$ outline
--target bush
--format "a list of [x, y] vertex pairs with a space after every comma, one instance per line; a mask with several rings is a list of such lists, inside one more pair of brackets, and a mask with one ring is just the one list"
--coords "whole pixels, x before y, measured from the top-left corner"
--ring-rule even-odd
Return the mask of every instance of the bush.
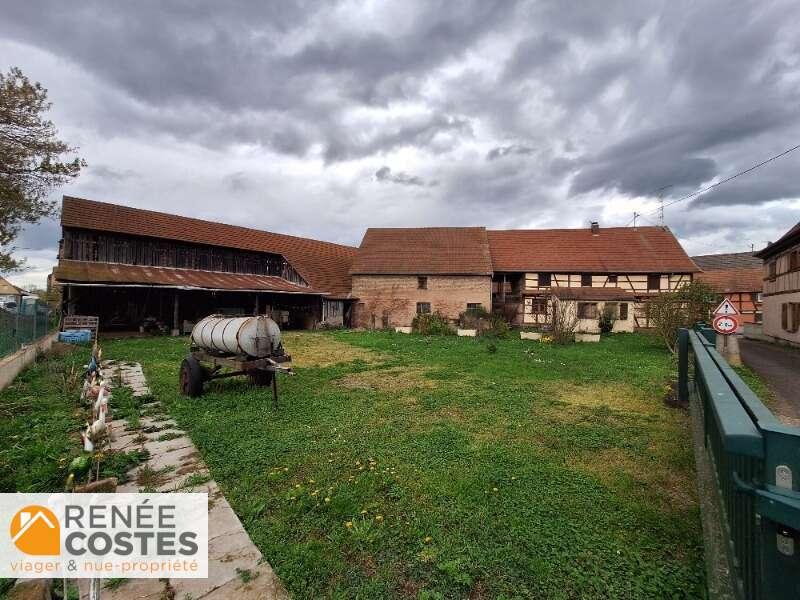
[[664, 292], [651, 299], [647, 303], [647, 315], [656, 332], [662, 339], [669, 350], [675, 354], [678, 329], [682, 327], [690, 327], [699, 321], [704, 321], [708, 318], [714, 306], [719, 300], [719, 295], [706, 283], [696, 281], [684, 285], [672, 292]]
[[598, 319], [598, 326], [602, 334], [607, 334], [612, 332], [616, 320], [616, 315], [614, 310], [611, 306], [605, 305]]
[[508, 335], [511, 329], [510, 325], [502, 313], [490, 313], [482, 308], [477, 309], [472, 309], [462, 312], [459, 316], [459, 326], [464, 329], [475, 329], [479, 336], [504, 337]]
[[429, 314], [420, 314], [415, 317], [412, 322], [412, 327], [414, 332], [424, 335], [454, 335], [455, 333], [448, 319], [443, 315], [439, 313], [433, 313]]

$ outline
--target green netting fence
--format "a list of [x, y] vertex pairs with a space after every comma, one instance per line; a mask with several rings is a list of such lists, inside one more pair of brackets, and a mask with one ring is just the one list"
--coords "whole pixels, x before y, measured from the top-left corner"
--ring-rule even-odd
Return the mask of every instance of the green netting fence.
[[23, 345], [32, 343], [48, 333], [52, 328], [49, 308], [45, 305], [40, 303], [33, 303], [22, 306], [19, 312], [0, 309], [0, 359], [16, 351]]

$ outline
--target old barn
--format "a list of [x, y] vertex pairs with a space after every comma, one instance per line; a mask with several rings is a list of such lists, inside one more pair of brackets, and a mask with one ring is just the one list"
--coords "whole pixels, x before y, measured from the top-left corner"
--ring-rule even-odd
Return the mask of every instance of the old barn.
[[351, 307], [349, 269], [357, 249], [343, 245], [77, 198], [64, 197], [61, 217], [62, 235], [53, 281], [62, 286], [64, 314], [99, 315], [102, 329], [135, 330], [186, 331], [191, 324], [211, 313], [238, 314], [271, 314], [283, 327], [298, 328], [348, 324]]

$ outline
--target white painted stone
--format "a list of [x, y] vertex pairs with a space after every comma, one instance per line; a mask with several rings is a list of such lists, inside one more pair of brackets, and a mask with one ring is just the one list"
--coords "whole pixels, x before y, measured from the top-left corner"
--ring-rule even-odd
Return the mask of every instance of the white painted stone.
[[395, 332], [397, 333], [401, 333], [408, 334], [412, 333], [412, 327], [395, 327]]
[[520, 339], [535, 340], [540, 340], [543, 335], [539, 332], [532, 332], [520, 331]]
[[599, 342], [601, 337], [599, 333], [575, 333], [575, 341], [578, 342], [595, 342], [593, 343]]
[[477, 335], [477, 330], [475, 329], [459, 329], [461, 328], [457, 329], [457, 334], [458, 336], [467, 337], [476, 337]]

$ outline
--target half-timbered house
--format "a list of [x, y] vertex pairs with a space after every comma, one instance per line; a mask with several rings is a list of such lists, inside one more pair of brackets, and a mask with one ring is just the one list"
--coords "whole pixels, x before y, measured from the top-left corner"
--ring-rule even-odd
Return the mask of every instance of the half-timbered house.
[[754, 255], [764, 261], [763, 298], [763, 333], [780, 342], [800, 346], [800, 221], [778, 240]]
[[742, 324], [757, 324], [762, 322], [763, 265], [761, 259], [749, 252], [693, 256], [692, 258], [702, 271], [696, 274], [696, 279], [709, 285], [717, 292], [729, 300], [740, 313], [739, 319]]
[[605, 310], [611, 310], [616, 321], [614, 327], [615, 331], [630, 331], [638, 327], [649, 327], [646, 306], [647, 299], [664, 291], [672, 291], [691, 281], [698, 268], [685, 252], [669, 229], [665, 227], [602, 228], [595, 222], [588, 228], [570, 229], [514, 230], [488, 230], [488, 235], [493, 267], [493, 307], [521, 326], [543, 324], [548, 320], [548, 300], [552, 295], [576, 303], [575, 309], [584, 331], [595, 331], [599, 315]]

